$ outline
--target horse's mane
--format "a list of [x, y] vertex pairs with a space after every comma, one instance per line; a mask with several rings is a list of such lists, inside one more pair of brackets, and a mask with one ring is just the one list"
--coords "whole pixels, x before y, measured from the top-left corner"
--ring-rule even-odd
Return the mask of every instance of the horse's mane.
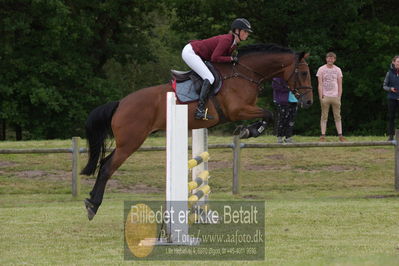
[[239, 48], [238, 51], [238, 57], [253, 53], [267, 53], [271, 54], [286, 53], [295, 53], [292, 49], [275, 44], [250, 44], [252, 45], [247, 45]]

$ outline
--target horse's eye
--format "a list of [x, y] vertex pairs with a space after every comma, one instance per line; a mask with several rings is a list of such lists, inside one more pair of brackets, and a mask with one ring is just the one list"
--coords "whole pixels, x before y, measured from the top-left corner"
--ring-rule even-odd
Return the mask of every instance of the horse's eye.
[[309, 72], [304, 71], [306, 72], [301, 72], [301, 75], [304, 77], [306, 77], [308, 73]]

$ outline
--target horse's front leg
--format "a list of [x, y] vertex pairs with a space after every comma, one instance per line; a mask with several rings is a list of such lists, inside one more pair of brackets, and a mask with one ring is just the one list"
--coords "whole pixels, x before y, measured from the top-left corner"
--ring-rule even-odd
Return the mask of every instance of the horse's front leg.
[[247, 120], [257, 118], [262, 118], [262, 120], [256, 122], [248, 126], [244, 126], [242, 125], [236, 128], [233, 134], [238, 135], [243, 139], [244, 138], [257, 137], [261, 135], [264, 131], [268, 125], [270, 125], [273, 121], [273, 114], [271, 111], [255, 106], [250, 106], [239, 111], [237, 117], [240, 118], [236, 120]]
[[240, 109], [234, 112], [231, 118], [232, 121], [244, 120], [248, 120], [257, 118], [261, 118], [265, 121], [268, 122], [273, 121], [273, 114], [271, 111], [261, 108], [257, 106], [245, 106], [244, 108], [240, 108]]

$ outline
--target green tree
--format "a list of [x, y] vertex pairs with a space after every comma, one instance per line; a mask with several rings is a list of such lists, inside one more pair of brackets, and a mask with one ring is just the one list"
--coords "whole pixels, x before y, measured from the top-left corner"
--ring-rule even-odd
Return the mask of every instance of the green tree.
[[112, 99], [117, 99], [122, 95], [120, 90], [109, 81], [104, 70], [104, 65], [111, 59], [119, 62], [123, 65], [131, 61], [144, 62], [154, 57], [148, 47], [152, 25], [151, 18], [147, 16], [156, 5], [153, 1], [134, 1], [120, 0], [98, 1], [29, 0], [3, 0], [0, 4], [0, 36], [2, 44], [0, 48], [0, 106], [1, 110], [0, 118], [18, 126], [29, 132], [29, 138], [62, 138], [77, 134], [82, 135], [84, 120], [90, 110], [96, 106]]
[[152, 18], [153, 25], [151, 33], [151, 37], [147, 47], [154, 55], [151, 59], [144, 62], [136, 60], [131, 60], [131, 62], [124, 65], [116, 60], [110, 60], [106, 63], [105, 68], [108, 79], [122, 89], [123, 95], [126, 95], [134, 91], [147, 87], [160, 84], [168, 83], [171, 78], [170, 69], [186, 69], [187, 67], [181, 58], [181, 50], [187, 41], [184, 34], [176, 33], [171, 30], [175, 15], [174, 11], [160, 4], [157, 9], [153, 11], [149, 14]]

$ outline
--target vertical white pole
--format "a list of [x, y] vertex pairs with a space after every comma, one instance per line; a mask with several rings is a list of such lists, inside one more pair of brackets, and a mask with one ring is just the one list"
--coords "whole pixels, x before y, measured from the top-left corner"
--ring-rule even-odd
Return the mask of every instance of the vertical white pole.
[[188, 209], [187, 197], [188, 197], [187, 175], [188, 171], [188, 166], [187, 162], [188, 158], [188, 136], [187, 132], [188, 128], [188, 112], [187, 105], [176, 105], [176, 98], [174, 92], [167, 92], [167, 151], [166, 184], [166, 190], [167, 210], [169, 210], [171, 214], [171, 222], [166, 226], [170, 237], [169, 241], [176, 243], [181, 243], [186, 240], [183, 236], [188, 236], [188, 226], [187, 215], [183, 215], [184, 220], [181, 220], [181, 213], [185, 214]]

